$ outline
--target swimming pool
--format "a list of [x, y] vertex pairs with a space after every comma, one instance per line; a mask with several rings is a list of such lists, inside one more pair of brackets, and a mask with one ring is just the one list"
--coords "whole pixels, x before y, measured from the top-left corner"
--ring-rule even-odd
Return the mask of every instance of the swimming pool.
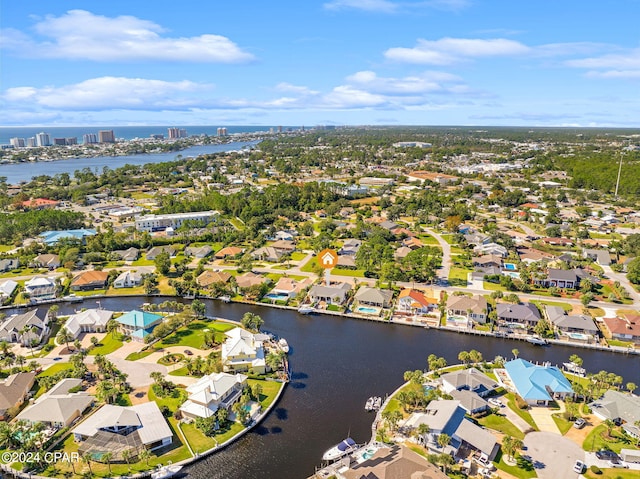
[[285, 301], [289, 299], [289, 296], [285, 294], [281, 293], [270, 293], [266, 295], [265, 294], [265, 298], [271, 299], [277, 301]]
[[359, 306], [354, 310], [357, 312], [367, 314], [378, 314], [379, 312], [378, 308], [361, 306]]
[[577, 333], [573, 332], [575, 333], [569, 333], [567, 334], [569, 338], [577, 340], [581, 340], [585, 341], [589, 339], [589, 336], [585, 334], [581, 333]]
[[511, 263], [504, 263], [504, 269], [505, 269], [509, 271], [514, 271], [517, 269], [515, 264]]
[[434, 387], [430, 385], [429, 385], [423, 385], [423, 390], [425, 394], [430, 393], [428, 392], [434, 389]]
[[503, 272], [506, 276], [510, 276], [511, 278], [518, 279], [520, 278], [520, 273], [511, 271], [507, 271], [508, 272]]

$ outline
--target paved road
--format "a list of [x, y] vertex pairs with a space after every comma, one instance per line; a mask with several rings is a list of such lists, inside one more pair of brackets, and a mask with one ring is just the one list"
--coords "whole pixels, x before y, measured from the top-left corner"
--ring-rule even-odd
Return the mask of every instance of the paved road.
[[577, 478], [579, 475], [573, 471], [573, 467], [577, 459], [584, 461], [585, 457], [585, 452], [576, 444], [570, 440], [556, 433], [548, 432], [532, 432], [525, 436], [524, 443], [527, 449], [523, 454], [530, 456], [534, 464], [538, 478], [543, 479], [560, 479]]
[[622, 286], [628, 291], [635, 304], [640, 303], [640, 293], [637, 292], [627, 278], [626, 274], [616, 272], [612, 270], [610, 266], [606, 265], [602, 267], [604, 271], [605, 275], [614, 281], [619, 281]]

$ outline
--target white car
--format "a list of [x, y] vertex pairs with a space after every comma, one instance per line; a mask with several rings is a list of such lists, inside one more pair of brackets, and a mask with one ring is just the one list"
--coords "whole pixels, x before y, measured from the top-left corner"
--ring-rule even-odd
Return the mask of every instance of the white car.
[[489, 398], [488, 401], [491, 405], [498, 407], [504, 407], [504, 405], [499, 399], [495, 398]]
[[585, 463], [579, 460], [577, 460], [574, 465], [573, 470], [575, 472], [581, 475], [585, 468]]

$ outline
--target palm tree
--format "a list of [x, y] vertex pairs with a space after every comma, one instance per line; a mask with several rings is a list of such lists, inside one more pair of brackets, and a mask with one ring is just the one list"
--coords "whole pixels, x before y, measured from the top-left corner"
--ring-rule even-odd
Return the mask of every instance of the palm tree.
[[475, 365], [483, 361], [483, 357], [481, 353], [479, 351], [475, 350], [471, 350], [469, 353], [469, 358], [473, 363]]
[[101, 459], [106, 462], [108, 466], [109, 474], [111, 477], [111, 461], [113, 458], [113, 454], [109, 452], [106, 453], [101, 456]]
[[122, 457], [126, 462], [129, 467], [129, 471], [130, 469], [130, 464], [131, 454], [130, 450], [124, 450], [121, 455], [122, 455]]
[[112, 334], [111, 335], [113, 338], [115, 331], [117, 331], [119, 327], [119, 325], [118, 321], [112, 318], [107, 323], [106, 327], [107, 331]]
[[426, 424], [423, 423], [418, 426], [416, 430], [416, 434], [418, 437], [423, 439], [424, 443], [426, 443], [426, 441], [425, 437], [430, 431], [430, 427]]
[[151, 456], [151, 454], [149, 450], [145, 448], [143, 448], [138, 455], [138, 458], [145, 461], [147, 466], [149, 465], [149, 460]]
[[65, 343], [67, 351], [69, 351], [69, 342], [73, 340], [74, 338], [73, 336], [67, 328], [63, 327], [64, 328], [61, 328], [56, 337], [57, 342], [60, 344]]
[[92, 457], [91, 453], [87, 452], [82, 455], [82, 461], [86, 463], [88, 466], [90, 475], [93, 476], [93, 472], [91, 466]]
[[26, 362], [26, 358], [25, 357], [21, 355], [17, 355], [15, 358], [15, 361], [17, 365], [21, 368], [23, 367]]
[[9, 351], [9, 344], [6, 340], [2, 340], [1, 342], [0, 340], [0, 351], [2, 351], [2, 355], [5, 356], [7, 356]]
[[470, 360], [470, 356], [468, 352], [466, 351], [460, 351], [458, 355], [458, 360], [460, 361], [466, 366], [469, 360]]
[[632, 382], [628, 382], [626, 385], [626, 389], [632, 394], [633, 393], [636, 388], [637, 390], [637, 386], [636, 384]]
[[454, 461], [453, 457], [449, 454], [443, 453], [438, 456], [438, 463], [442, 465], [443, 467], [443, 471], [445, 475], [447, 474], [448, 466], [454, 464], [455, 461]]
[[451, 440], [450, 436], [444, 433], [438, 435], [437, 440], [438, 445], [443, 449], [449, 444]]
[[387, 410], [382, 413], [382, 417], [387, 421], [390, 426], [392, 431], [395, 431], [396, 427], [398, 423], [402, 418], [402, 413], [397, 410]]
[[519, 354], [519, 350], [517, 348], [513, 348], [515, 349], [512, 349], [512, 353], [514, 357], [515, 358], [517, 359]]
[[276, 352], [272, 352], [267, 355], [266, 362], [269, 367], [273, 370], [279, 369], [282, 365], [285, 355], [284, 351], [280, 350]]
[[607, 434], [610, 438], [611, 437], [611, 433], [614, 427], [615, 427], [615, 423], [610, 419], [608, 419], [604, 421], [604, 424], [607, 430]]

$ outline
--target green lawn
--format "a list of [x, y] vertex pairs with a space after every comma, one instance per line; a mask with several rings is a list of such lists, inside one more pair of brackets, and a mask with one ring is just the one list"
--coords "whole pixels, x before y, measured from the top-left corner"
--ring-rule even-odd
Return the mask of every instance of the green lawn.
[[535, 303], [541, 310], [544, 305], [553, 306], [557, 306], [568, 312], [572, 310], [573, 309], [572, 305], [568, 304], [569, 303], [558, 302], [543, 300], [532, 300], [531, 303]]
[[466, 286], [467, 282], [468, 274], [472, 272], [472, 270], [455, 266], [452, 266], [450, 270], [448, 279], [450, 284], [453, 286]]
[[505, 287], [499, 284], [486, 281], [483, 281], [483, 289], [491, 291], [501, 291], [506, 292], [507, 290]]
[[334, 275], [340, 276], [359, 277], [364, 277], [364, 270], [354, 270], [339, 268], [336, 267], [331, 270], [331, 274]]
[[263, 410], [267, 409], [275, 399], [279, 391], [285, 384], [275, 381], [266, 381], [262, 380], [248, 379], [247, 381], [249, 386], [253, 386], [253, 385], [258, 383], [262, 385], [262, 391], [261, 395], [260, 400]]
[[132, 262], [132, 266], [154, 266], [155, 262], [152, 260], [148, 260], [146, 259], [146, 255], [142, 255], [144, 256], [139, 258], [139, 259]]
[[502, 451], [500, 450], [497, 455], [494, 461], [498, 469], [499, 469], [518, 478], [523, 479], [535, 478], [537, 475], [533, 466], [525, 461], [521, 457], [516, 458], [517, 464], [513, 466], [507, 464], [504, 460], [502, 456]]
[[585, 477], [589, 479], [637, 479], [638, 475], [638, 471], [629, 470], [614, 468], [609, 468], [607, 469], [601, 469], [601, 474], [595, 474], [588, 469], [584, 474]]
[[431, 235], [427, 234], [421, 234], [417, 236], [422, 242], [424, 245], [435, 246], [439, 246], [439, 243], [436, 238]]
[[299, 269], [303, 272], [311, 273], [314, 271], [314, 267], [317, 263], [316, 262], [316, 257], [314, 256], [312, 257], [307, 261], [308, 262]]
[[243, 222], [238, 218], [232, 218], [228, 220], [237, 230], [241, 231], [243, 230], [245, 226]]
[[13, 249], [15, 249], [15, 246], [11, 245], [7, 245], [1, 244], [0, 247], [0, 253], [4, 253]]
[[172, 413], [176, 411], [183, 402], [187, 399], [188, 395], [185, 390], [180, 388], [176, 388], [176, 397], [157, 397], [154, 392], [152, 387], [149, 388], [148, 397], [149, 401], [155, 401], [159, 407], [167, 406]]
[[122, 338], [120, 334], [113, 335], [109, 333], [99, 342], [97, 347], [92, 347], [87, 353], [94, 356], [99, 354], [106, 355], [111, 353], [120, 348], [123, 344]]
[[299, 261], [305, 258], [306, 257], [306, 253], [300, 252], [293, 252], [291, 255], [292, 262], [293, 261]]
[[105, 295], [107, 290], [105, 289], [94, 289], [96, 290], [82, 291], [74, 291], [75, 296], [88, 296], [101, 295]]
[[441, 237], [444, 241], [451, 245], [456, 244], [455, 241], [454, 235], [450, 234], [442, 234]]
[[130, 353], [125, 359], [125, 360], [130, 361], [135, 361], [143, 358], [146, 357], [155, 352], [155, 350], [151, 348], [145, 351]]
[[515, 395], [512, 393], [508, 393], [506, 396], [508, 400], [508, 407], [510, 408], [531, 426], [534, 430], [538, 431], [538, 428], [530, 413], [526, 410], [521, 410], [523, 409], [518, 408], [515, 402]]
[[484, 427], [495, 430], [519, 439], [524, 439], [524, 433], [521, 431], [505, 417], [494, 414], [491, 414], [477, 419], [477, 422]]
[[43, 377], [52, 376], [60, 372], [65, 370], [69, 370], [73, 369], [73, 365], [69, 363], [59, 362], [52, 365], [48, 368], [36, 376], [39, 377]]
[[607, 343], [611, 346], [628, 347], [633, 347], [634, 343], [611, 339], [606, 339]]
[[561, 414], [556, 413], [552, 415], [553, 420], [563, 436], [570, 430], [574, 423], [563, 418]]
[[613, 429], [611, 438], [607, 438], [607, 429], [605, 425], [601, 424], [593, 429], [586, 437], [582, 445], [583, 449], [587, 451], [596, 451], [602, 449], [609, 449], [619, 454], [622, 448], [634, 448], [635, 444], [627, 437], [618, 431], [618, 427]]
[[181, 328], [165, 338], [160, 343], [161, 346], [188, 346], [200, 349], [207, 349], [204, 345], [204, 340], [205, 330], [214, 331], [217, 341], [221, 343], [226, 339], [225, 332], [236, 327], [228, 323], [212, 321], [209, 322], [196, 320]]

